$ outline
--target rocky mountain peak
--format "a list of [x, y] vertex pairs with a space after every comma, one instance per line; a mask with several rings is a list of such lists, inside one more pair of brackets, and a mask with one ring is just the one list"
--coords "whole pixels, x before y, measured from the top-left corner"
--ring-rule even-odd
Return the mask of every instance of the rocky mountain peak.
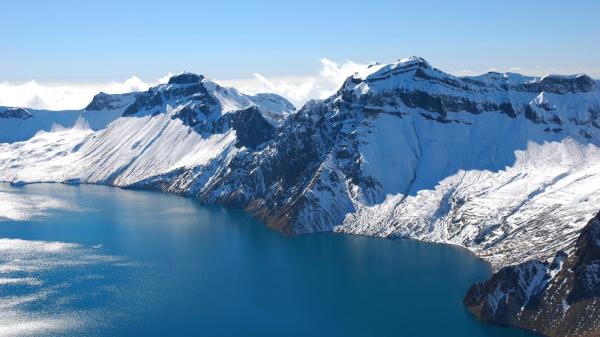
[[173, 76], [169, 79], [168, 84], [178, 84], [182, 85], [199, 83], [200, 82], [204, 79], [204, 75], [199, 75], [192, 73], [188, 72], [184, 72], [180, 74], [178, 74]]
[[400, 65], [405, 67], [408, 66], [413, 66], [415, 65], [426, 68], [431, 68], [431, 65], [424, 58], [416, 56], [411, 56], [409, 57], [397, 59], [399, 60], [396, 63]]
[[86, 111], [92, 111], [111, 110], [123, 108], [132, 103], [132, 101], [137, 94], [136, 93], [120, 94], [109, 94], [101, 92], [94, 96], [92, 100], [84, 109]]
[[207, 105], [205, 112], [218, 110], [218, 103], [214, 96], [208, 92], [203, 81], [203, 76], [190, 73], [182, 73], [171, 77], [167, 84], [161, 84], [150, 88], [148, 91], [140, 93], [132, 104], [128, 106], [123, 115], [125, 116], [137, 114], [145, 114], [149, 113], [153, 114], [165, 112], [166, 105], [173, 107], [184, 105], [190, 102], [202, 102]]
[[433, 69], [432, 67], [424, 58], [415, 56], [404, 58], [402, 58], [393, 63], [387, 64], [375, 63], [370, 65], [361, 71], [357, 72], [348, 79], [353, 83], [360, 83], [361, 81], [365, 81], [369, 82], [392, 78], [396, 75], [412, 70], [419, 69]]

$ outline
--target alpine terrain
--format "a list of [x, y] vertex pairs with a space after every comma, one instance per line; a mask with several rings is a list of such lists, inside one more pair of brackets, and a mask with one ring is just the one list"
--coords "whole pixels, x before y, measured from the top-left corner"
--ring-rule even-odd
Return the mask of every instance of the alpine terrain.
[[273, 94], [247, 95], [186, 72], [144, 92], [116, 95], [99, 93], [83, 111], [43, 111], [24, 108], [0, 108], [0, 180], [15, 184], [50, 182], [105, 184], [128, 188], [157, 190], [191, 196], [205, 203], [244, 208], [271, 227], [288, 235], [332, 231], [390, 238], [401, 237], [463, 246], [490, 263], [496, 274], [488, 281], [471, 288], [464, 302], [481, 320], [518, 326], [552, 336], [579, 335], [597, 336], [600, 332], [600, 267], [598, 217], [600, 206], [600, 83], [585, 75], [532, 77], [511, 73], [489, 73], [478, 76], [457, 77], [440, 71], [418, 56], [388, 64], [374, 64], [346, 79], [340, 89], [327, 99], [309, 102], [297, 111], [286, 99]]

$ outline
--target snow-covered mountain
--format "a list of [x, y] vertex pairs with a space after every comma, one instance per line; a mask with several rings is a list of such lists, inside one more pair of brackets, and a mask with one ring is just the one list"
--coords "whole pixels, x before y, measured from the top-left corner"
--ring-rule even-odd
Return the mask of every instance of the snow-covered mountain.
[[[124, 187], [153, 189], [195, 196], [206, 203], [246, 208], [269, 225], [288, 234], [334, 231], [385, 237], [402, 237], [462, 245], [491, 263], [495, 270], [532, 259], [549, 262], [559, 250], [572, 255], [581, 230], [600, 207], [600, 85], [586, 75], [533, 77], [510, 73], [488, 73], [480, 76], [456, 77], [434, 68], [421, 58], [413, 57], [385, 65], [376, 64], [348, 78], [336, 94], [322, 101], [311, 101], [295, 113], [290, 103], [276, 95], [249, 96], [211, 82], [198, 75], [183, 73], [143, 93], [118, 96], [101, 94], [75, 119], [77, 128], [40, 132], [27, 141], [0, 144], [0, 180], [14, 182], [57, 181], [111, 184]], [[88, 129], [90, 110], [97, 115], [106, 110], [122, 116], [95, 131]], [[28, 120], [27, 113], [10, 111], [8, 119]]]
[[0, 143], [10, 143], [18, 141], [22, 141], [32, 138], [38, 131], [49, 131], [60, 129], [70, 128], [77, 124], [80, 119], [85, 121], [92, 130], [99, 130], [105, 127], [123, 113], [123, 109], [133, 102], [137, 93], [132, 93], [117, 95], [110, 95], [103, 93], [99, 93], [85, 109], [79, 110], [55, 111], [30, 109], [21, 107], [0, 107]]
[[[276, 127], [296, 109], [284, 98], [273, 94], [245, 95], [232, 88], [222, 87], [195, 74], [185, 73], [172, 77], [167, 84], [161, 84], [144, 92], [118, 95], [98, 94], [84, 110], [63, 112], [33, 112], [28, 130], [17, 135], [22, 138], [33, 137], [26, 141], [0, 144], [0, 175], [2, 180], [22, 183], [43, 181], [100, 183], [121, 186], [129, 186], [153, 177], [184, 169], [205, 168], [210, 164], [216, 168], [226, 166], [225, 161], [239, 151], [245, 151], [273, 138]], [[8, 118], [8, 123], [16, 123], [20, 116]], [[68, 114], [69, 119], [61, 119]]]
[[[387, 237], [399, 236], [464, 245], [497, 267], [523, 261], [526, 257], [549, 258], [573, 241], [596, 210], [600, 196], [600, 91], [597, 82], [585, 75], [533, 77], [494, 73], [471, 77], [455, 77], [434, 68], [421, 58], [413, 57], [386, 65], [374, 65], [348, 78], [338, 92], [326, 100], [310, 102], [295, 114], [290, 103], [277, 95], [245, 95], [232, 88], [224, 88], [195, 74], [183, 73], [145, 92], [120, 95], [98, 94], [85, 110], [78, 112], [41, 112], [22, 109], [4, 110], [3, 126], [50, 115], [38, 129], [46, 130], [50, 120], [57, 125], [68, 114], [67, 126], [78, 123], [78, 127], [39, 133], [29, 141], [2, 144], [0, 179], [7, 181], [75, 181], [110, 184], [126, 187], [151, 188], [196, 196], [205, 202], [246, 207], [274, 227], [291, 234], [330, 230]], [[28, 130], [19, 137], [23, 138], [34, 132]]]
[[600, 204], [600, 92], [595, 82], [585, 75], [535, 78], [511, 74], [492, 73], [475, 77], [455, 77], [433, 68], [421, 58], [409, 58], [387, 65], [376, 65], [349, 78], [337, 93], [324, 101], [310, 102], [285, 122], [275, 140], [260, 151], [234, 158], [226, 171], [214, 178], [209, 185], [199, 186], [197, 194], [206, 202], [246, 206], [272, 226], [291, 234], [330, 230], [387, 237], [405, 237], [464, 245], [493, 264], [495, 268], [529, 258], [549, 258], [573, 241]]

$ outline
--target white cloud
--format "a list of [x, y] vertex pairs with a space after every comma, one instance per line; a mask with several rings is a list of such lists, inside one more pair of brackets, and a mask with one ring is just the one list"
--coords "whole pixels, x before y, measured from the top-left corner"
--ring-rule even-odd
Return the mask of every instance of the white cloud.
[[[6, 82], [0, 82], [0, 106], [18, 106], [54, 110], [83, 108], [89, 103], [94, 95], [101, 91], [109, 93], [121, 93], [146, 90], [150, 87], [160, 83], [166, 83], [173, 73], [169, 73], [153, 82], [146, 82], [135, 76], [130, 77], [122, 82], [115, 82], [91, 84], [42, 84], [32, 81], [22, 84], [14, 84]], [[338, 63], [323, 57], [320, 61], [321, 67], [312, 74], [288, 76], [277, 76], [268, 78], [258, 73], [253, 73], [250, 77], [230, 80], [212, 79], [224, 86], [232, 86], [245, 93], [252, 94], [263, 92], [269, 92], [278, 94], [290, 100], [295, 106], [300, 107], [309, 99], [323, 99], [336, 92], [347, 77], [363, 69], [369, 65], [348, 61]], [[479, 75], [488, 71], [509, 72], [515, 72], [535, 76], [543, 76], [549, 74], [570, 74], [586, 72], [593, 77], [599, 77], [600, 69], [585, 69], [574, 66], [568, 66], [561, 68], [542, 67], [524, 68], [514, 66], [505, 68], [491, 68], [479, 70], [455, 70], [450, 73], [460, 76]]]
[[331, 82], [341, 85], [346, 78], [355, 73], [369, 66], [366, 64], [358, 64], [351, 61], [346, 61], [340, 66], [336, 63], [328, 59], [324, 58], [321, 61], [323, 67], [319, 74], [325, 79], [327, 79]]
[[258, 73], [253, 73], [254, 78], [229, 80], [215, 80], [222, 85], [232, 86], [245, 93], [252, 94], [263, 92], [270, 92], [278, 94], [290, 100], [295, 106], [300, 107], [310, 99], [320, 99], [328, 97], [338, 89], [346, 78], [354, 73], [367, 67], [367, 64], [361, 64], [350, 61], [346, 61], [341, 64], [337, 63], [325, 58], [321, 60], [321, 69], [314, 74], [302, 76], [281, 76], [268, 78]]
[[[153, 82], [146, 82], [135, 76], [129, 78], [122, 82], [116, 82], [89, 84], [45, 84], [39, 83], [34, 80], [21, 84], [15, 84], [4, 81], [0, 83], [0, 106], [14, 106], [56, 110], [83, 108], [90, 102], [94, 95], [102, 91], [108, 93], [121, 93], [146, 90], [150, 87], [160, 83], [166, 83], [173, 73], [169, 73]], [[288, 99], [299, 108], [309, 99], [321, 99], [327, 97], [336, 91], [347, 77], [364, 68], [368, 65], [347, 61], [339, 64], [323, 57], [320, 69], [315, 69], [315, 73], [299, 76], [280, 76], [268, 78], [258, 73], [254, 73], [252, 77], [230, 80], [213, 80], [225, 86], [232, 86], [245, 93], [252, 94], [263, 92], [269, 92], [281, 95]]]
[[254, 73], [253, 76], [262, 86], [257, 86], [256, 88], [248, 87], [240, 89], [244, 91], [252, 94], [260, 92], [271, 92], [279, 94], [293, 101], [300, 101], [305, 100], [310, 96], [312, 91], [315, 87], [316, 80], [311, 77], [304, 78], [300, 77], [296, 78], [276, 78], [271, 81], [258, 73]]
[[90, 102], [94, 95], [102, 91], [108, 93], [121, 93], [147, 90], [149, 87], [168, 80], [170, 74], [153, 82], [146, 82], [135, 76], [130, 77], [122, 82], [115, 82], [91, 84], [41, 84], [34, 80], [21, 84], [12, 84], [5, 81], [0, 83], [0, 106], [14, 106], [56, 110], [73, 109], [79, 109], [84, 107]]

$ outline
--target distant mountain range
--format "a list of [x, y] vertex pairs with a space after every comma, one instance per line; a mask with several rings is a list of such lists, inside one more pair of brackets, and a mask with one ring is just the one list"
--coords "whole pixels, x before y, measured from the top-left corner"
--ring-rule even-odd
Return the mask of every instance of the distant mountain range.
[[[281, 96], [272, 94], [246, 95], [186, 72], [144, 92], [115, 95], [99, 93], [83, 111], [51, 111], [0, 107], [0, 180], [17, 184], [39, 182], [93, 183], [140, 189], [152, 189], [192, 196], [205, 203], [245, 208], [268, 225], [286, 234], [333, 231], [384, 237], [401, 237], [462, 245], [487, 261], [499, 272], [486, 284], [470, 291], [465, 303], [471, 308], [489, 308], [493, 301], [511, 302], [510, 310], [472, 309], [484, 320], [505, 324], [512, 324], [554, 336], [598, 335], [600, 328], [599, 316], [586, 316], [585, 312], [599, 312], [600, 273], [598, 256], [582, 258], [582, 230], [600, 209], [600, 83], [585, 75], [532, 77], [511, 73], [489, 73], [478, 76], [458, 77], [444, 73], [416, 56], [385, 65], [376, 64], [348, 78], [336, 93], [325, 100], [311, 101], [297, 110]], [[571, 269], [585, 258], [587, 295], [583, 297], [556, 291], [552, 302], [523, 300], [532, 296], [506, 290], [518, 287], [502, 281], [502, 288], [493, 287], [507, 272], [522, 290], [525, 283], [537, 288], [522, 291], [529, 294], [546, 294], [566, 272], [557, 266], [564, 260]], [[563, 299], [566, 304], [543, 318], [524, 315], [545, 306], [554, 308]], [[546, 328], [545, 320], [555, 320], [560, 329]], [[522, 269], [528, 272], [521, 282]]]

